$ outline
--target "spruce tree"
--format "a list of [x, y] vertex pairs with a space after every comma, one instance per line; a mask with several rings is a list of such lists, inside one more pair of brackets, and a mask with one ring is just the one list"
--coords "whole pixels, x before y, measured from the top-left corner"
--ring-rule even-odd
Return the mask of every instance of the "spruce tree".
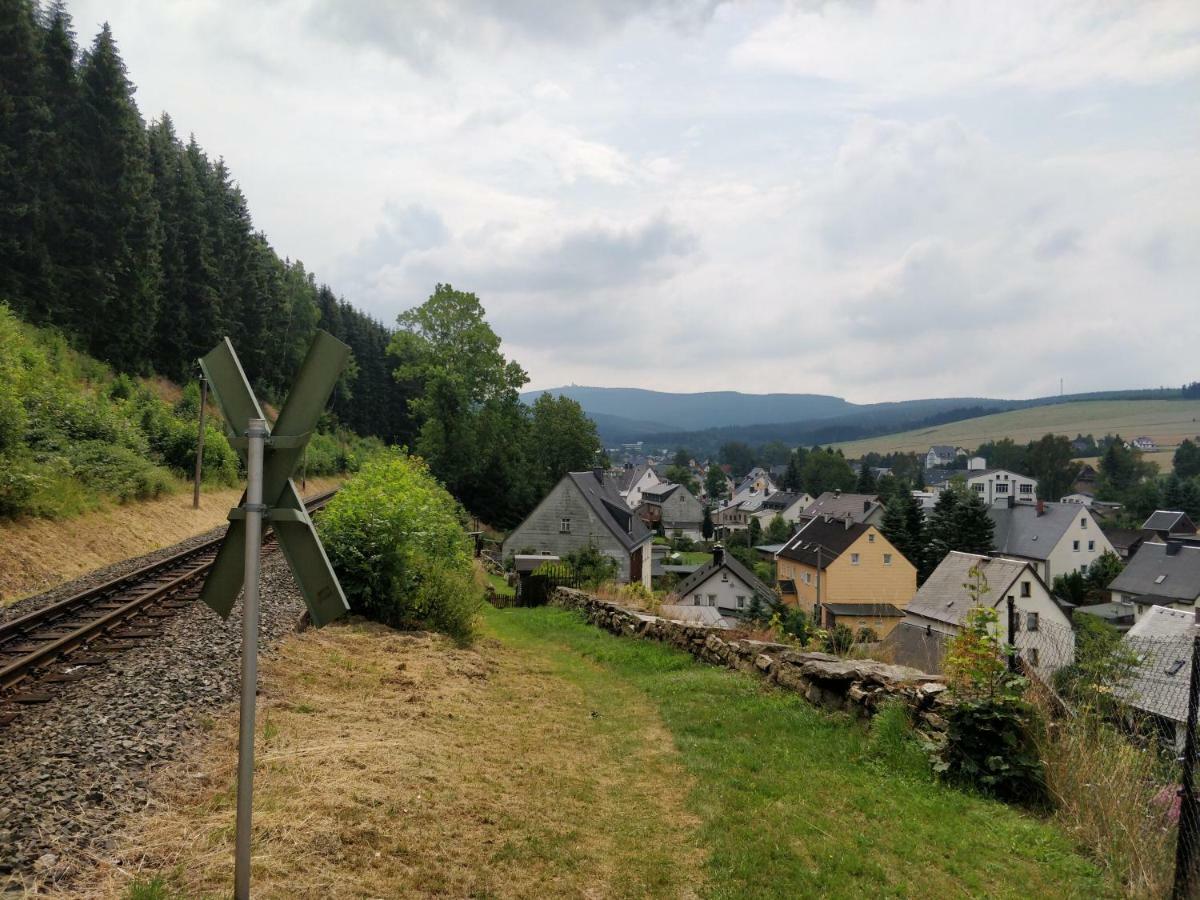
[[153, 197], [146, 138], [141, 117], [133, 101], [133, 90], [107, 22], [83, 60], [80, 72], [79, 126], [81, 142], [88, 150], [82, 214], [92, 238], [83, 273], [84, 302], [92, 353], [124, 370], [147, 370], [156, 321], [159, 277], [157, 206]]
[[31, 0], [0, 0], [0, 300], [7, 300], [28, 317], [42, 318], [36, 305], [48, 289], [49, 261], [40, 238], [39, 167], [43, 159], [50, 118], [41, 93], [40, 33], [35, 17], [35, 8]]

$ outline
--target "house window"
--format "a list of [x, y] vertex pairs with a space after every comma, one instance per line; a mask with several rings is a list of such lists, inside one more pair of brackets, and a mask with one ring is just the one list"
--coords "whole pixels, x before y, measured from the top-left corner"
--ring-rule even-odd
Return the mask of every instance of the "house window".
[[874, 543], [875, 541], [875, 535], [872, 531], [871, 533], [868, 533], [868, 542], [870, 543]]
[[737, 608], [741, 609], [745, 608], [745, 597], [742, 595], [738, 595], [736, 598]]
[[1037, 632], [1039, 629], [1039, 613], [1034, 611], [1026, 613], [1026, 630], [1030, 632]]
[[708, 605], [712, 607], [717, 606], [717, 595], [713, 594], [708, 594]]
[[1087, 518], [1083, 516], [1080, 520], [1080, 525], [1081, 529], [1087, 529], [1088, 525]]
[[1022, 598], [1027, 598], [1031, 597], [1031, 582], [1027, 581], [1022, 581], [1021, 584], [1020, 594]]
[[1093, 540], [1089, 540], [1088, 543], [1088, 550], [1090, 551], [1094, 551], [1095, 549], [1095, 541]]
[[1073, 543], [1073, 551], [1079, 552], [1080, 548], [1080, 540], [1075, 540], [1071, 543]]
[[859, 565], [860, 557], [858, 553], [851, 553], [851, 565]]
[[571, 522], [570, 518], [565, 517], [560, 520], [560, 534], [570, 534], [571, 532], [570, 526]]
[[888, 553], [883, 553], [883, 564], [886, 566], [890, 566], [892, 563], [892, 554]]
[[694, 595], [694, 605], [698, 606], [703, 605], [702, 600], [702, 595], [698, 593]]
[[1028, 483], [1022, 483], [1019, 487], [1019, 492], [1024, 495], [1033, 494], [1033, 485]]
[[978, 483], [971, 485], [976, 492], [981, 494], [985, 492], [985, 484], [976, 482]]
[[1039, 665], [1039, 653], [1038, 648], [1029, 648], [1026, 650], [1028, 662], [1035, 667]]
[[1009, 484], [1006, 482], [996, 483], [996, 494], [1007, 494], [1009, 490]]

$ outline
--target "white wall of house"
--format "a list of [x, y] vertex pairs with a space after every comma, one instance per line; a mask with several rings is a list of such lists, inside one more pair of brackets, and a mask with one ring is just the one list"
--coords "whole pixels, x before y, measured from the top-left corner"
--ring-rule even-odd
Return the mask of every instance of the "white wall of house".
[[1037, 480], [1004, 470], [997, 470], [975, 475], [966, 472], [967, 488], [976, 492], [987, 505], [1006, 504], [1011, 496], [1017, 503], [1030, 504], [1036, 503]]
[[1111, 543], [1103, 533], [1097, 521], [1087, 507], [1080, 506], [1077, 514], [1061, 539], [1048, 556], [1048, 570], [1041, 573], [1049, 585], [1055, 577], [1075, 571], [1081, 571], [1094, 562], [1105, 552], [1116, 552]]
[[627, 505], [632, 509], [637, 509], [640, 505], [642, 501], [642, 492], [646, 489], [662, 483], [652, 468], [647, 467], [638, 480], [632, 485], [625, 498]]
[[741, 579], [727, 568], [722, 568], [693, 589], [687, 596], [680, 598], [679, 605], [710, 606], [733, 610], [744, 610], [750, 607], [754, 591]]
[[1027, 663], [1033, 667], [1043, 679], [1048, 679], [1058, 669], [1074, 662], [1074, 639], [1070, 621], [1053, 599], [1044, 584], [1027, 569], [1014, 583], [1006, 594], [995, 604], [999, 617], [999, 635], [1007, 641], [1007, 597], [1012, 596], [1017, 614], [1017, 629], [1014, 643]]

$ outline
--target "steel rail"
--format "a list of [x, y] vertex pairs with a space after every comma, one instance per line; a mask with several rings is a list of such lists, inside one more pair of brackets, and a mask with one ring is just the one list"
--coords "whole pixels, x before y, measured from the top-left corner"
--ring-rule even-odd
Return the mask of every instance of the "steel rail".
[[[0, 624], [0, 653], [5, 645], [21, 640], [45, 640], [42, 645], [23, 653], [17, 659], [0, 667], [0, 698], [56, 659], [105, 636], [149, 607], [176, 594], [211, 568], [221, 536], [86, 590], [26, 615]], [[36, 633], [53, 627], [62, 620], [75, 617], [102, 602], [115, 600], [160, 576], [168, 576], [189, 563], [198, 563], [99, 616], [90, 617], [67, 633], [52, 639], [38, 638]], [[335, 493], [335, 489], [305, 501], [306, 508], [310, 513], [324, 506]], [[206, 553], [212, 553], [211, 559], [199, 561]]]

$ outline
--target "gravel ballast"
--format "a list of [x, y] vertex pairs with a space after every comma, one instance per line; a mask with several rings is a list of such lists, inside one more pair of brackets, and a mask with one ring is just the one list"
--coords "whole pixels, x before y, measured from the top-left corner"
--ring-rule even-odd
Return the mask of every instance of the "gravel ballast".
[[[238, 696], [241, 634], [240, 601], [226, 622], [198, 601], [162, 622], [162, 638], [144, 640], [141, 646], [111, 655], [103, 664], [86, 667], [84, 680], [53, 686], [51, 702], [22, 707], [16, 720], [0, 729], [0, 889], [21, 891], [68, 883], [74, 871], [114, 857], [113, 835], [121, 817], [145, 807], [152, 775], [157, 768], [178, 758], [191, 733], [201, 730], [214, 712], [228, 709]], [[283, 555], [276, 550], [263, 560], [260, 648], [267, 651], [296, 628], [305, 607]], [[2, 611], [5, 617], [22, 614], [204, 540], [202, 535], [189, 542], [107, 568]]]

